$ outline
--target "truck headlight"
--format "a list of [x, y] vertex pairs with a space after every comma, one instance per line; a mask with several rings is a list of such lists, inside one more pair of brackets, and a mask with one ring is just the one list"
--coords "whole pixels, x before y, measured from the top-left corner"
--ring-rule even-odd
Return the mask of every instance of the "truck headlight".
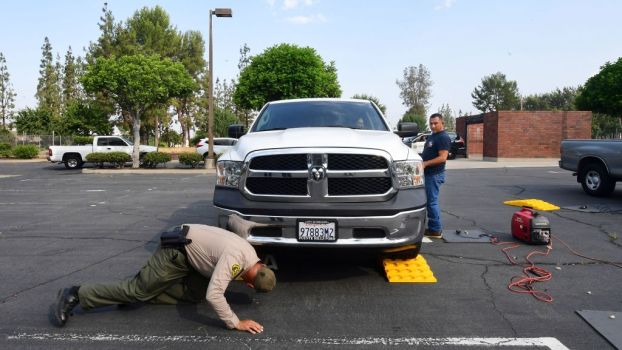
[[217, 161], [217, 185], [237, 188], [238, 187], [243, 167], [243, 162], [235, 161]]
[[392, 170], [394, 181], [397, 185], [399, 189], [404, 189], [409, 188], [420, 187], [424, 185], [424, 174], [422, 162], [417, 160], [409, 160], [407, 161], [399, 161], [393, 162], [392, 166]]

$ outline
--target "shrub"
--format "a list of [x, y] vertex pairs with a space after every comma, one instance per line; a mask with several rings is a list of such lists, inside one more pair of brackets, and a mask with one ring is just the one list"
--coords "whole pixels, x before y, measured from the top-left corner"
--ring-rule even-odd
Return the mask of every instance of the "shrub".
[[0, 157], [7, 158], [11, 156], [12, 152], [12, 146], [8, 143], [0, 143]]
[[195, 152], [183, 152], [178, 155], [179, 161], [182, 164], [191, 166], [192, 168], [196, 168], [203, 160], [203, 156]]
[[132, 161], [131, 156], [123, 152], [107, 152], [109, 153], [101, 152], [95, 152], [87, 155], [86, 158], [87, 162], [95, 163], [98, 167], [103, 168], [105, 163], [111, 163], [114, 167], [118, 168], [122, 168], [126, 162]]
[[86, 156], [86, 161], [92, 163], [96, 164], [97, 167], [102, 168], [104, 167], [104, 163], [107, 161], [108, 157], [107, 158], [108, 153], [98, 152], [94, 152], [89, 154]]
[[31, 159], [37, 157], [39, 153], [39, 150], [37, 146], [33, 145], [18, 145], [13, 148], [12, 152], [14, 156], [20, 159]]
[[131, 156], [129, 154], [122, 152], [111, 152], [106, 154], [108, 159], [107, 161], [112, 164], [117, 168], [123, 168], [126, 162], [131, 162], [132, 160]]
[[160, 152], [150, 152], [145, 155], [142, 159], [142, 163], [144, 167], [154, 168], [158, 166], [158, 164], [163, 164], [167, 162], [171, 161], [171, 155], [166, 153]]
[[89, 145], [93, 143], [93, 137], [91, 136], [83, 136], [77, 135], [79, 136], [73, 136], [73, 143], [76, 145]]

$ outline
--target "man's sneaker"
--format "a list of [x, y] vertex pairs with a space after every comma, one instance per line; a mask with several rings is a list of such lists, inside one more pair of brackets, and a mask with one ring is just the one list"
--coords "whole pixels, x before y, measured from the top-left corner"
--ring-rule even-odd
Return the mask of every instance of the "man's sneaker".
[[59, 326], [64, 326], [68, 320], [69, 316], [73, 315], [72, 312], [73, 308], [79, 304], [78, 294], [79, 286], [75, 286], [59, 290], [57, 298], [57, 302], [55, 310], [55, 318]]
[[426, 229], [424, 234], [426, 237], [439, 239], [442, 238], [442, 232], [437, 232], [431, 231], [427, 229]]

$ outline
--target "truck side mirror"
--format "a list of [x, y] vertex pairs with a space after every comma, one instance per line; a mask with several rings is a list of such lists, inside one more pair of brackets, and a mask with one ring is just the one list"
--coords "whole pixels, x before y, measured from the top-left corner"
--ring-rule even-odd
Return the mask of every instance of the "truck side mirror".
[[246, 133], [245, 126], [241, 124], [233, 124], [228, 126], [228, 135], [230, 138], [234, 138], [238, 139]]
[[416, 136], [419, 132], [419, 128], [416, 122], [399, 122], [397, 125], [397, 131], [394, 132], [399, 136], [403, 138], [405, 137]]

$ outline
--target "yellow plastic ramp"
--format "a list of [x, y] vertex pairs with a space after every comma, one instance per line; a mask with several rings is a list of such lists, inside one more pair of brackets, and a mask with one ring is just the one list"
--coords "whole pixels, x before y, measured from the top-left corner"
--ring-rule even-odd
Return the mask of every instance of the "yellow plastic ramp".
[[419, 255], [414, 259], [384, 259], [383, 264], [388, 281], [392, 283], [436, 283], [437, 281], [423, 256]]
[[502, 203], [512, 206], [524, 207], [531, 208], [535, 210], [548, 211], [558, 210], [561, 208], [557, 206], [539, 199], [525, 199], [521, 200], [516, 200], [506, 201]]

